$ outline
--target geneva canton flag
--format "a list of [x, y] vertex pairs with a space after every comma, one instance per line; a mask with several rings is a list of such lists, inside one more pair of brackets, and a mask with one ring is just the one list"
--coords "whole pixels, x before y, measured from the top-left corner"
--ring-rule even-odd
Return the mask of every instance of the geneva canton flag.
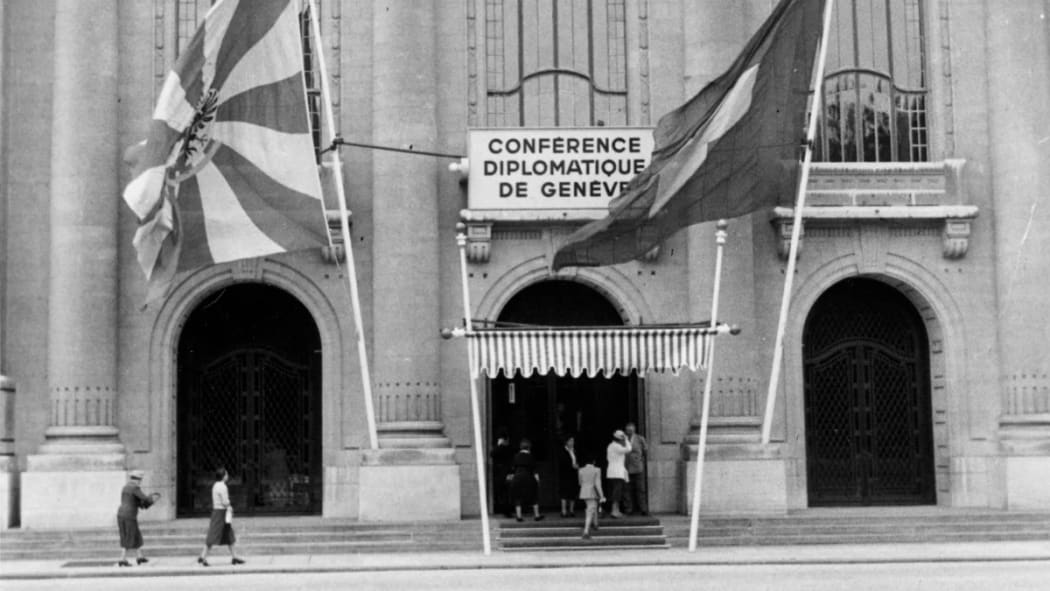
[[793, 193], [797, 181], [799, 148], [804, 138], [805, 117], [825, 0], [781, 0], [729, 69], [686, 103], [660, 119], [654, 134], [655, 146], [650, 165], [630, 182], [626, 191], [611, 201], [609, 216], [581, 227], [557, 250], [551, 267], [611, 265], [637, 258], [683, 227], [709, 220], [735, 217], [778, 204], [782, 195]]
[[319, 175], [309, 125], [303, 67], [304, 63], [297, 0], [220, 0], [213, 7], [167, 77], [154, 112], [148, 138], [133, 159], [133, 179], [124, 191], [124, 199], [140, 220], [134, 240], [138, 260], [150, 282], [148, 301], [165, 294], [177, 273], [210, 264], [328, 245]]

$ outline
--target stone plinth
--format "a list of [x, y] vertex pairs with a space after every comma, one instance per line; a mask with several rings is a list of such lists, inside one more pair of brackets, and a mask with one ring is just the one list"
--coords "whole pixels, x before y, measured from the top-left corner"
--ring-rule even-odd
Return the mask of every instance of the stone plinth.
[[364, 451], [359, 477], [359, 517], [361, 521], [383, 522], [459, 520], [461, 516], [460, 495], [460, 470], [454, 459], [454, 450], [450, 448], [440, 449], [385, 449]]
[[[707, 514], [744, 513], [749, 514], [787, 514], [787, 468], [785, 460], [777, 454], [766, 450], [759, 444], [741, 445], [709, 446], [705, 459], [702, 483], [700, 513]], [[690, 512], [695, 481], [697, 445], [684, 445], [683, 449], [682, 512], [686, 514]]]
[[120, 491], [128, 479], [124, 466], [124, 453], [48, 453], [28, 456], [27, 471], [21, 474], [21, 526], [25, 529], [71, 529], [115, 526], [116, 510], [120, 503]]

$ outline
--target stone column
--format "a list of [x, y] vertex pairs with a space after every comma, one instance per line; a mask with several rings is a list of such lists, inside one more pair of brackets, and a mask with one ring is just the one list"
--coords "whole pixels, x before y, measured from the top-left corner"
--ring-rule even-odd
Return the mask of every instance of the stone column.
[[[459, 478], [450, 442], [443, 434], [440, 400], [439, 334], [440, 292], [437, 185], [438, 161], [431, 157], [379, 151], [374, 152], [373, 230], [373, 301], [375, 402], [381, 451], [365, 453], [361, 476], [361, 519], [446, 519], [459, 517]], [[437, 144], [437, 38], [435, 4], [427, 0], [389, 0], [374, 7], [373, 24], [375, 66], [373, 72], [374, 93], [373, 128], [375, 144], [422, 150]]]
[[1045, 204], [1050, 191], [1050, 104], [1047, 99], [1050, 94], [1050, 42], [1046, 20], [1046, 3], [1040, 0], [1022, 0], [1008, 3], [988, 2], [986, 19], [988, 63], [989, 121], [995, 234], [998, 313], [998, 335], [1003, 401], [1000, 435], [1006, 458], [1006, 494], [1008, 508], [1049, 508], [1050, 499], [1042, 488], [1050, 475], [1050, 341], [1050, 325], [1046, 320], [1046, 299], [1050, 283], [1050, 209]]
[[48, 348], [49, 425], [39, 454], [29, 456], [23, 480], [22, 527], [76, 527], [110, 525], [124, 479], [124, 449], [117, 437], [116, 408], [118, 255], [117, 224], [119, 203], [118, 88], [118, 16], [116, 6], [106, 0], [85, 0], [64, 4], [55, 17], [54, 98], [52, 117], [50, 269]]

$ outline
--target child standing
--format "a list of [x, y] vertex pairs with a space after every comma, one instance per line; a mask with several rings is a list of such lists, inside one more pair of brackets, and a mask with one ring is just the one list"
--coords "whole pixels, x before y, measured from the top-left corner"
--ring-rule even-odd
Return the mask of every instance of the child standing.
[[601, 470], [594, 465], [594, 457], [589, 453], [583, 460], [583, 464], [578, 471], [578, 479], [580, 486], [579, 498], [585, 501], [586, 506], [584, 527], [582, 537], [584, 539], [590, 539], [590, 528], [592, 524], [595, 530], [599, 530], [598, 517], [598, 504], [605, 501], [601, 483]]

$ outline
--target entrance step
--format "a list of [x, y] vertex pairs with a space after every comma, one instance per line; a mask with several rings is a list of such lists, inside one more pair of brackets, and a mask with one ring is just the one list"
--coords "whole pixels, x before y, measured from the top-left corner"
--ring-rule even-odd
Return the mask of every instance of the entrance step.
[[583, 519], [554, 517], [538, 522], [530, 520], [520, 523], [514, 520], [501, 520], [499, 524], [498, 542], [503, 551], [527, 551], [586, 550], [599, 548], [634, 549], [657, 549], [670, 547], [664, 534], [664, 530], [659, 520], [653, 517], [628, 517], [620, 519], [612, 519], [606, 516], [602, 518], [600, 529], [596, 531], [592, 530], [590, 539], [582, 539]]

